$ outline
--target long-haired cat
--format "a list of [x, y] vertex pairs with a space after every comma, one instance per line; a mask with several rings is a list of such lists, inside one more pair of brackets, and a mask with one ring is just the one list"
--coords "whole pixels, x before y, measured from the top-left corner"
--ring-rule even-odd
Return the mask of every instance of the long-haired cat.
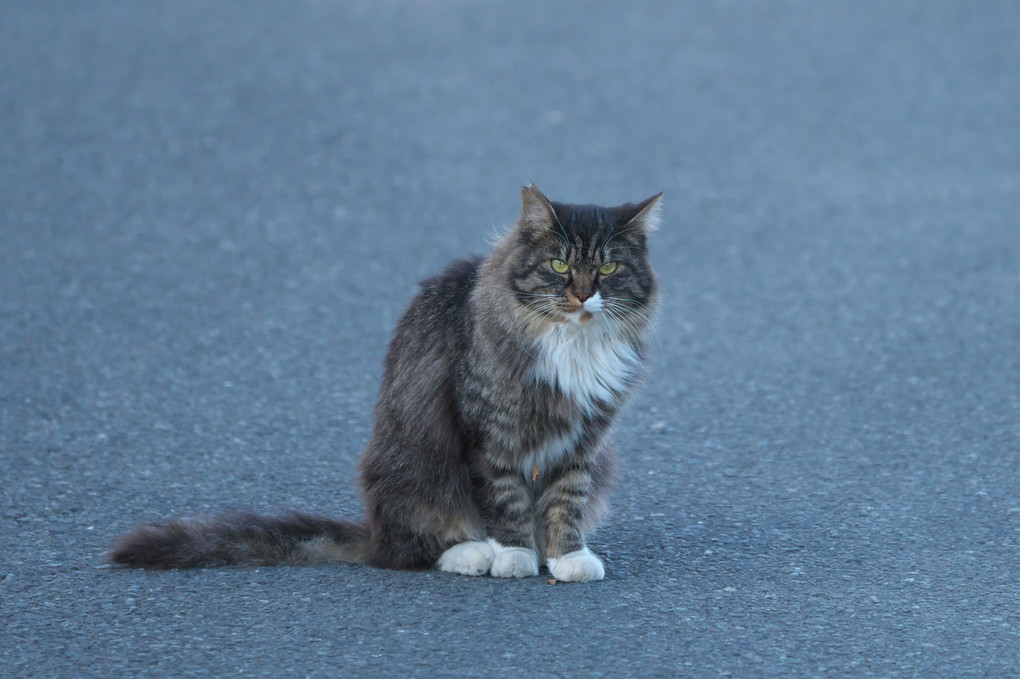
[[586, 547], [584, 536], [601, 514], [617, 458], [605, 439], [611, 424], [642, 371], [645, 342], [657, 304], [657, 285], [648, 258], [647, 239], [657, 225], [660, 194], [636, 204], [606, 207], [552, 203], [532, 184], [521, 189], [522, 211], [515, 225], [486, 258], [458, 261], [428, 280], [404, 312], [390, 344], [374, 417], [374, 431], [359, 464], [367, 514], [361, 524], [298, 513], [267, 517], [243, 513], [143, 525], [119, 539], [108, 557], [112, 563], [148, 568], [180, 568], [243, 564], [358, 562], [385, 568], [437, 568], [461, 574], [518, 577], [537, 575], [542, 561], [558, 581], [590, 581], [604, 578], [604, 564]]

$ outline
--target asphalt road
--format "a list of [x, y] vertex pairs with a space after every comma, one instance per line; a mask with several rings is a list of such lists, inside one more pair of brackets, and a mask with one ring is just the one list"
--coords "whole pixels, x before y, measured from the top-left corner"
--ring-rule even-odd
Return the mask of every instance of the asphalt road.
[[[310, 676], [1020, 676], [1020, 9], [1012, 2], [954, 0], [717, 2], [473, 2], [201, 2], [194, 0], [62, 2], [3, 3], [0, 37], [0, 673], [5, 677]], [[531, 180], [555, 200], [613, 204], [665, 191], [665, 223], [654, 242], [656, 267], [668, 291], [651, 377], [617, 428], [623, 471], [611, 519], [591, 544], [608, 565], [606, 581], [585, 586], [381, 571], [354, 566], [149, 573], [103, 567], [109, 541], [138, 521], [235, 508], [269, 511], [289, 506], [341, 516], [359, 516], [353, 466], [367, 437], [385, 343], [416, 282], [454, 257], [484, 251], [495, 228], [514, 220], [520, 186]]]

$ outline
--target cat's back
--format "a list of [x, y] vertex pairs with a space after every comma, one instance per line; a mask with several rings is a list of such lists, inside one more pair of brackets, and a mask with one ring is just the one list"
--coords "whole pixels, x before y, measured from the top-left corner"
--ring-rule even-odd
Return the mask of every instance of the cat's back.
[[459, 428], [455, 392], [456, 370], [463, 360], [468, 345], [471, 325], [470, 300], [478, 275], [480, 259], [456, 260], [440, 273], [421, 282], [421, 289], [410, 302], [399, 320], [386, 356], [383, 379], [374, 412], [374, 433], [363, 454], [361, 466], [363, 488], [373, 502], [374, 511], [382, 513], [409, 511], [414, 518], [400, 519], [415, 522], [436, 519], [430, 530], [443, 530], [444, 518], [428, 512], [424, 505], [414, 504], [410, 499], [455, 498], [461, 492], [458, 485], [467, 482], [459, 465], [464, 449], [464, 438]]
[[440, 325], [444, 327], [460, 326], [467, 320], [469, 301], [477, 280], [481, 258], [474, 257], [466, 259], [457, 259], [450, 263], [443, 271], [420, 282], [420, 291], [408, 306], [400, 322], [400, 326]]
[[470, 299], [478, 277], [481, 257], [454, 260], [440, 273], [421, 281], [419, 291], [406, 308], [399, 321], [389, 348], [386, 364], [388, 373], [413, 363], [418, 369], [427, 368], [428, 364], [447, 363], [459, 355], [464, 348], [470, 328]]

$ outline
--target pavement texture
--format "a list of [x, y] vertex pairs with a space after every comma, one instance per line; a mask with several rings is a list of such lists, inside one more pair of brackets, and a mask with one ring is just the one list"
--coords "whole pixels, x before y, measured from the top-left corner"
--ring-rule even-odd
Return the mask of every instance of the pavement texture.
[[[1019, 676], [1020, 665], [1020, 10], [1014, 2], [951, 0], [600, 3], [596, 2], [328, 1], [254, 2], [5, 2], [0, 35], [0, 671], [2, 677], [667, 676]], [[668, 293], [650, 376], [615, 432], [624, 465], [611, 519], [590, 544], [606, 560], [607, 580], [593, 585], [549, 585], [545, 577], [514, 581], [338, 566], [150, 573], [104, 567], [103, 551], [135, 522], [235, 508], [265, 511], [286, 507], [356, 518], [361, 510], [354, 479], [389, 335], [418, 281], [457, 256], [486, 251], [494, 230], [514, 220], [519, 187], [531, 180], [556, 201], [614, 204], [665, 191], [665, 222], [654, 242], [654, 261]]]

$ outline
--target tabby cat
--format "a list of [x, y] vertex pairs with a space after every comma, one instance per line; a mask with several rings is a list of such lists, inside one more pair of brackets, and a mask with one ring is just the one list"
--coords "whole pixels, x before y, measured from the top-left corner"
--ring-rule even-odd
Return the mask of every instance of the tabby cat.
[[604, 564], [586, 547], [584, 535], [604, 511], [605, 497], [617, 460], [606, 440], [609, 427], [641, 373], [646, 339], [657, 304], [657, 285], [648, 259], [647, 238], [658, 224], [659, 196], [611, 208], [550, 202], [534, 185], [522, 188], [522, 214], [488, 257], [457, 261], [426, 282], [402, 315], [388, 350], [383, 381], [374, 412], [374, 431], [359, 463], [367, 516], [359, 523], [297, 513], [269, 517], [238, 513], [140, 526], [117, 542], [108, 560], [130, 567], [165, 568], [341, 562], [357, 562], [385, 568], [438, 569], [461, 574], [518, 577], [537, 575], [543, 561], [555, 580], [587, 582], [604, 578]]

